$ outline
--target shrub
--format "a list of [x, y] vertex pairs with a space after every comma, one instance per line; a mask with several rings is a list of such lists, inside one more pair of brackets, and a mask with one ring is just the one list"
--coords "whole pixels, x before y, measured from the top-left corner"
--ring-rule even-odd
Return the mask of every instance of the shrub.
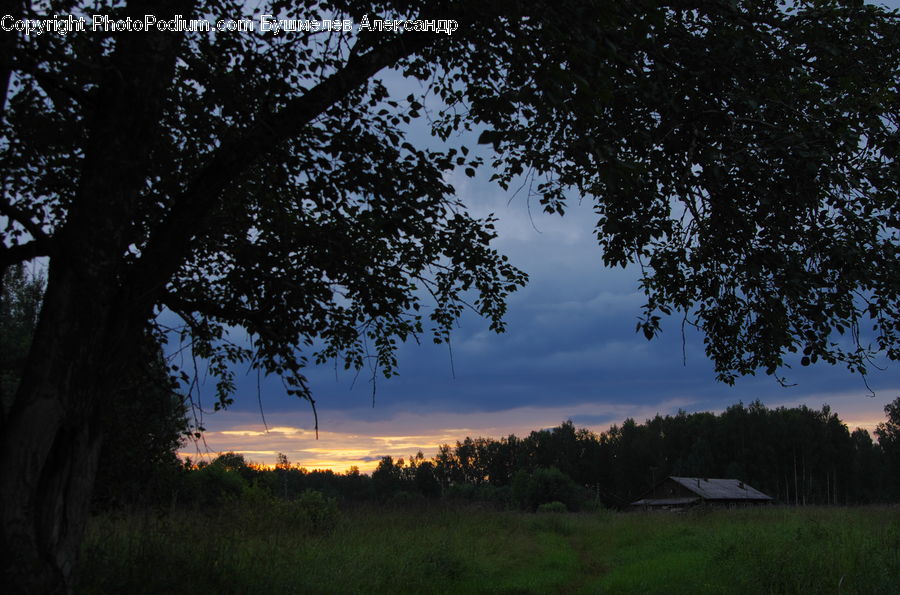
[[561, 502], [557, 501], [550, 502], [541, 504], [537, 507], [537, 512], [542, 513], [563, 513], [567, 512], [567, 508], [565, 504]]
[[580, 506], [580, 510], [584, 512], [599, 513], [607, 511], [607, 509], [603, 503], [600, 499], [591, 497], [586, 499]]
[[446, 491], [445, 496], [451, 500], [459, 500], [470, 501], [474, 500], [476, 488], [474, 485], [466, 483], [459, 483], [451, 485]]
[[520, 471], [513, 477], [512, 495], [513, 501], [521, 508], [533, 511], [543, 504], [554, 502], [559, 502], [564, 504], [568, 510], [577, 510], [583, 498], [583, 491], [576, 485], [572, 479], [554, 467], [539, 469], [530, 474]]
[[195, 506], [203, 508], [214, 508], [239, 499], [244, 491], [248, 486], [238, 472], [227, 470], [223, 465], [211, 464], [188, 473], [185, 481], [188, 498]]
[[336, 527], [339, 516], [337, 505], [335, 499], [327, 497], [320, 492], [313, 490], [304, 490], [295, 501], [283, 503], [288, 521], [311, 533], [318, 534], [324, 534], [332, 532]]
[[241, 503], [247, 506], [260, 508], [270, 506], [274, 499], [272, 491], [265, 486], [266, 485], [258, 480], [254, 480], [251, 484], [245, 486], [241, 495]]
[[427, 503], [426, 498], [422, 494], [404, 491], [399, 491], [394, 494], [388, 499], [387, 506], [400, 510], [407, 510], [411, 509], [418, 510], [425, 508]]

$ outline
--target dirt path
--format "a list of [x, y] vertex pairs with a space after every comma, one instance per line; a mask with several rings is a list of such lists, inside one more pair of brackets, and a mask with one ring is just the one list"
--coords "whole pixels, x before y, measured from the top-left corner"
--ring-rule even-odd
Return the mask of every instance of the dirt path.
[[560, 595], [582, 593], [588, 586], [607, 572], [607, 566], [592, 553], [588, 543], [590, 536], [577, 532], [569, 537], [568, 542], [577, 554], [580, 571], [575, 580], [568, 582], [557, 591]]

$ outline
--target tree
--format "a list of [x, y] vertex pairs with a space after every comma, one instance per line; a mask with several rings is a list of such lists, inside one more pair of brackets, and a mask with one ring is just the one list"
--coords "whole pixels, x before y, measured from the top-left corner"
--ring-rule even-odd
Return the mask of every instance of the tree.
[[[156, 318], [164, 308], [182, 317], [185, 338], [219, 378], [219, 405], [230, 403], [230, 362], [285, 376], [294, 394], [313, 402], [302, 372], [306, 362], [338, 358], [356, 369], [368, 363], [391, 375], [397, 343], [428, 331], [441, 342], [468, 303], [501, 331], [506, 297], [526, 276], [490, 247], [493, 221], [470, 217], [445, 178], [456, 167], [473, 176], [483, 159], [454, 141], [456, 132], [477, 127], [493, 154], [494, 177], [504, 188], [524, 174], [545, 210], [563, 213], [567, 197], [578, 193], [596, 204], [598, 237], [607, 264], [641, 263], [647, 302], [639, 329], [652, 338], [664, 313], [678, 311], [706, 334], [707, 351], [724, 381], [761, 369], [774, 374], [792, 352], [865, 371], [869, 321], [873, 346], [897, 360], [897, 189], [897, 18], [880, 9], [821, 0], [794, 3], [786, 10], [777, 0], [505, 1], [382, 2], [274, 0], [255, 14], [327, 16], [355, 21], [352, 30], [265, 33], [235, 34], [161, 31], [27, 35], [21, 29], [0, 33], [3, 143], [0, 266], [49, 257], [47, 293], [18, 391], [0, 431], [0, 547], [4, 582], [23, 592], [63, 591], [74, 565], [105, 427], [102, 411], [127, 391], [145, 335], [165, 339]], [[229, 0], [131, 0], [107, 9], [110, 19], [219, 19], [243, 14], [243, 3]], [[452, 36], [430, 31], [376, 32], [359, 26], [383, 17], [454, 21]], [[49, 0], [6, 9], [15, 20], [39, 14], [92, 14], [93, 2]], [[421, 83], [423, 91], [397, 99], [376, 76], [384, 69]], [[426, 116], [442, 146], [416, 146], [406, 137], [404, 124]], [[249, 332], [249, 344], [231, 341], [234, 326]], [[423, 318], [424, 293], [434, 304]]]
[[887, 421], [879, 423], [875, 430], [879, 445], [883, 453], [887, 468], [888, 484], [894, 498], [900, 497], [900, 459], [900, 396], [883, 408], [887, 417]]
[[900, 451], [900, 397], [898, 397], [884, 407], [884, 412], [887, 417], [887, 421], [879, 423], [875, 430], [879, 443], [883, 449], [893, 451], [895, 450]]
[[[175, 453], [183, 441], [188, 428], [184, 397], [177, 392], [159, 346], [148, 339], [140, 359], [133, 363], [138, 367], [128, 398], [117, 400], [103, 411], [103, 425], [109, 429], [102, 445], [98, 465], [94, 502], [104, 506], [115, 503], [147, 501], [163, 496], [161, 492], [180, 466]], [[12, 403], [32, 339], [45, 289], [45, 279], [40, 272], [26, 272], [24, 265], [19, 264], [6, 270], [0, 285], [0, 419], [4, 418]]]
[[0, 281], [0, 420], [4, 420], [14, 400], [14, 395], [20, 381], [21, 371], [31, 343], [33, 333], [37, 322], [45, 284], [44, 280], [39, 274], [29, 274], [21, 263], [3, 271]]
[[533, 511], [537, 509], [540, 505], [555, 502], [561, 502], [570, 510], [577, 510], [584, 498], [584, 494], [570, 477], [554, 467], [545, 468], [541, 467], [530, 473], [521, 470], [513, 477], [512, 498], [521, 508]]
[[380, 499], [385, 500], [389, 499], [395, 493], [403, 489], [404, 485], [403, 460], [401, 459], [396, 462], [389, 456], [382, 457], [372, 475], [372, 481], [376, 494]]
[[867, 430], [860, 428], [856, 428], [851, 435], [852, 455], [851, 473], [852, 473], [850, 490], [853, 495], [853, 501], [867, 504], [884, 498], [883, 483], [886, 474], [884, 473], [882, 451], [873, 441]]
[[441, 486], [435, 474], [434, 464], [430, 461], [422, 461], [415, 467], [413, 480], [416, 490], [425, 497], [433, 498], [441, 495]]
[[186, 399], [177, 389], [177, 384], [170, 375], [160, 347], [149, 340], [140, 360], [136, 362], [140, 369], [133, 375], [135, 380], [125, 398], [115, 401], [104, 410], [101, 422], [107, 430], [100, 451], [94, 501], [100, 505], [171, 504], [182, 469], [176, 452], [184, 444], [189, 428]]

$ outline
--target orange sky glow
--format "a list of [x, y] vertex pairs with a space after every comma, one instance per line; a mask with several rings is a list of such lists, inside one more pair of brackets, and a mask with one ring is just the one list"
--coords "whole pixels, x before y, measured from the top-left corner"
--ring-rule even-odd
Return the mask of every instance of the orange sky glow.
[[[354, 466], [364, 473], [372, 473], [382, 455], [406, 459], [421, 450], [426, 457], [434, 456], [440, 444], [453, 444], [467, 436], [500, 438], [513, 434], [521, 437], [536, 429], [552, 427], [567, 419], [585, 415], [609, 418], [611, 422], [597, 425], [575, 424], [599, 433], [630, 416], [641, 422], [657, 414], [674, 414], [680, 408], [692, 411], [690, 399], [675, 399], [652, 405], [590, 403], [562, 408], [552, 407], [523, 407], [501, 411], [474, 413], [402, 413], [382, 421], [360, 421], [336, 412], [320, 416], [320, 431], [317, 441], [308, 411], [267, 414], [268, 431], [257, 414], [242, 412], [219, 413], [207, 419], [204, 441], [186, 444], [180, 454], [196, 460], [210, 459], [222, 452], [232, 451], [244, 454], [249, 462], [265, 466], [274, 465], [278, 453], [285, 453], [292, 464], [309, 469], [329, 469], [342, 473]], [[802, 400], [766, 403], [770, 407], [799, 405], [802, 401], [814, 409], [828, 402], [851, 430], [861, 427], [872, 433], [876, 425], [884, 420], [883, 409], [885, 398], [871, 399], [855, 394], [810, 395]]]

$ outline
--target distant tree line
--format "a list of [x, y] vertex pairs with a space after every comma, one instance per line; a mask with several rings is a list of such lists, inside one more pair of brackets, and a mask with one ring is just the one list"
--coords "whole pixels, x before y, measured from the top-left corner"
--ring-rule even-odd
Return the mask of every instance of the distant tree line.
[[[527, 437], [467, 438], [454, 446], [443, 445], [431, 461], [415, 457], [404, 465], [385, 456], [372, 476], [378, 491], [403, 490], [427, 495], [438, 492], [452, 495], [530, 506], [537, 504], [523, 497], [523, 482], [547, 470], [556, 470], [581, 490], [580, 501], [594, 497], [609, 506], [621, 506], [638, 498], [666, 475], [737, 478], [788, 504], [863, 504], [898, 500], [900, 492], [900, 397], [884, 408], [888, 418], [876, 428], [877, 443], [865, 429], [850, 430], [826, 404], [820, 411], [805, 406], [769, 409], [760, 402], [733, 405], [720, 414], [705, 412], [657, 416], [641, 424], [630, 418], [600, 434], [576, 428], [570, 420], [554, 428], [531, 432]], [[579, 495], [572, 495], [572, 503], [579, 501]]]
[[805, 407], [771, 409], [759, 402], [733, 405], [720, 414], [705, 412], [657, 416], [641, 424], [632, 419], [598, 434], [567, 421], [554, 428], [534, 431], [525, 437], [470, 438], [440, 447], [435, 457], [427, 458], [420, 452], [405, 460], [384, 456], [370, 477], [353, 468], [345, 473], [299, 468], [282, 455], [273, 469], [252, 464], [239, 454], [225, 453], [208, 462], [184, 461], [177, 483], [169, 485], [173, 498], [182, 505], [203, 508], [251, 494], [286, 500], [302, 498], [312, 490], [342, 502], [377, 502], [408, 507], [439, 499], [452, 502], [478, 502], [495, 507], [534, 510], [549, 503], [560, 503], [571, 511], [596, 506], [623, 507], [668, 475], [737, 478], [790, 505], [861, 504], [896, 501], [900, 496], [900, 397], [885, 408], [888, 418], [876, 428], [877, 443], [864, 428], [851, 431], [827, 405], [818, 410]]

